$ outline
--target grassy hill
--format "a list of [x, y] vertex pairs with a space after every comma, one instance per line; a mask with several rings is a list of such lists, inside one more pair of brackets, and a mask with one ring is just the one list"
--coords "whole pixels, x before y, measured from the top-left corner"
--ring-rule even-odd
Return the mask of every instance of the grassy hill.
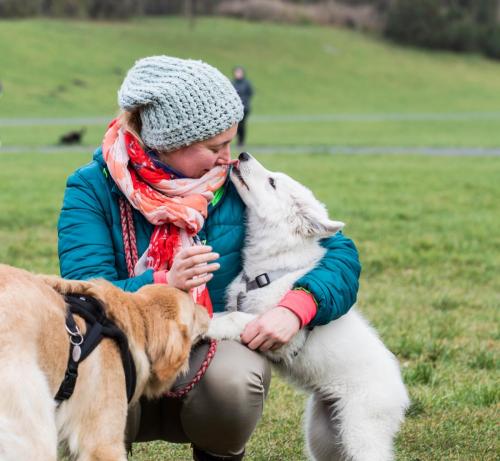
[[[250, 137], [251, 144], [284, 144], [494, 146], [500, 145], [500, 64], [475, 55], [460, 55], [403, 48], [356, 32], [329, 28], [251, 23], [226, 19], [202, 18], [191, 31], [184, 19], [176, 18], [139, 18], [129, 22], [73, 22], [43, 19], [0, 22], [0, 78], [4, 89], [0, 101], [0, 118], [110, 116], [116, 112], [116, 92], [127, 70], [137, 58], [154, 54], [169, 54], [206, 60], [228, 74], [235, 64], [244, 64], [256, 89]], [[0, 135], [4, 145], [53, 144], [68, 127], [0, 127]], [[326, 114], [421, 114], [408, 119], [388, 118], [312, 119], [286, 120], [289, 116]], [[97, 144], [102, 136], [103, 126], [90, 126], [85, 138], [85, 144]], [[446, 114], [461, 113], [457, 119], [448, 119]], [[426, 115], [444, 113], [444, 118]]]

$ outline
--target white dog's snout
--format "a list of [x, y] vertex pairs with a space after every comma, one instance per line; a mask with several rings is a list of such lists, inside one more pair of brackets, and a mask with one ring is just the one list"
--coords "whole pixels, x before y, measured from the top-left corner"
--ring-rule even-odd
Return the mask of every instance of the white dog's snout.
[[241, 162], [249, 161], [253, 157], [247, 152], [241, 152], [238, 157], [238, 160]]

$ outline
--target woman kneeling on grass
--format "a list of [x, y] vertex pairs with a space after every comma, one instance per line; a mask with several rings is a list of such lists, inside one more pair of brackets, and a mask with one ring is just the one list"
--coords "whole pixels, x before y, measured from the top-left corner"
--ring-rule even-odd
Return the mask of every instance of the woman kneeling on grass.
[[[109, 125], [101, 147], [95, 152], [93, 161], [79, 169], [68, 179], [59, 225], [59, 256], [62, 277], [74, 279], [105, 278], [126, 291], [135, 291], [145, 284], [161, 283], [191, 292], [195, 301], [216, 312], [224, 311], [224, 290], [241, 270], [241, 253], [244, 242], [244, 206], [228, 177], [231, 161], [230, 146], [243, 115], [242, 104], [230, 81], [216, 69], [203, 62], [162, 56], [140, 59], [129, 71], [118, 93], [118, 101], [123, 113]], [[179, 379], [170, 395], [156, 401], [143, 401], [129, 412], [128, 442], [163, 440], [178, 443], [192, 443], [194, 460], [241, 460], [245, 446], [261, 416], [270, 381], [270, 366], [257, 351], [281, 347], [302, 327], [324, 324], [344, 314], [355, 303], [360, 269], [357, 252], [352, 242], [339, 233], [323, 242], [328, 251], [317, 268], [306, 274], [275, 308], [249, 324], [242, 335], [242, 344], [230, 341], [219, 342], [214, 356], [212, 345], [203, 342], [191, 352], [189, 376]], [[204, 375], [188, 393], [183, 392], [203, 363], [213, 356]]]

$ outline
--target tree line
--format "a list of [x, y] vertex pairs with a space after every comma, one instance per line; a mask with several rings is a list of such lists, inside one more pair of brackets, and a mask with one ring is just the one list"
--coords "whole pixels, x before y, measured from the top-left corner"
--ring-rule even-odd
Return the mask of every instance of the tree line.
[[184, 14], [192, 10], [200, 14], [212, 14], [220, 0], [0, 0], [0, 17], [29, 17], [36, 16], [95, 19], [127, 19], [139, 15], [173, 15]]
[[399, 0], [389, 7], [385, 29], [385, 34], [397, 42], [434, 49], [446, 49], [460, 52], [465, 51], [481, 52], [493, 58], [500, 59], [500, 2], [496, 0]]
[[381, 33], [395, 42], [433, 49], [444, 49], [462, 52], [480, 52], [500, 60], [500, 0], [0, 0], [0, 17], [18, 17], [37, 16], [125, 20], [137, 15], [186, 15], [192, 18], [197, 15], [226, 15], [256, 20], [293, 21], [298, 18], [297, 22], [314, 22], [325, 23], [325, 18], [330, 18], [329, 24], [370, 29], [376, 33]]

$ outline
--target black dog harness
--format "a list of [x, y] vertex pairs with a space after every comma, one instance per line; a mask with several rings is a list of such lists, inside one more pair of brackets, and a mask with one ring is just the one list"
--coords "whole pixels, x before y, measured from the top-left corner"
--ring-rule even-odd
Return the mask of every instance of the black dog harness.
[[[70, 337], [70, 352], [67, 367], [64, 378], [54, 399], [60, 403], [65, 400], [70, 398], [74, 391], [78, 374], [78, 366], [98, 345], [103, 338], [112, 338], [119, 347], [126, 380], [127, 399], [129, 403], [136, 388], [136, 371], [134, 362], [129, 349], [127, 339], [123, 331], [114, 324], [106, 315], [101, 303], [94, 298], [75, 294], [65, 295], [65, 300], [68, 305], [66, 320], [66, 329]], [[82, 335], [72, 315], [78, 315], [86, 321], [86, 333]]]

